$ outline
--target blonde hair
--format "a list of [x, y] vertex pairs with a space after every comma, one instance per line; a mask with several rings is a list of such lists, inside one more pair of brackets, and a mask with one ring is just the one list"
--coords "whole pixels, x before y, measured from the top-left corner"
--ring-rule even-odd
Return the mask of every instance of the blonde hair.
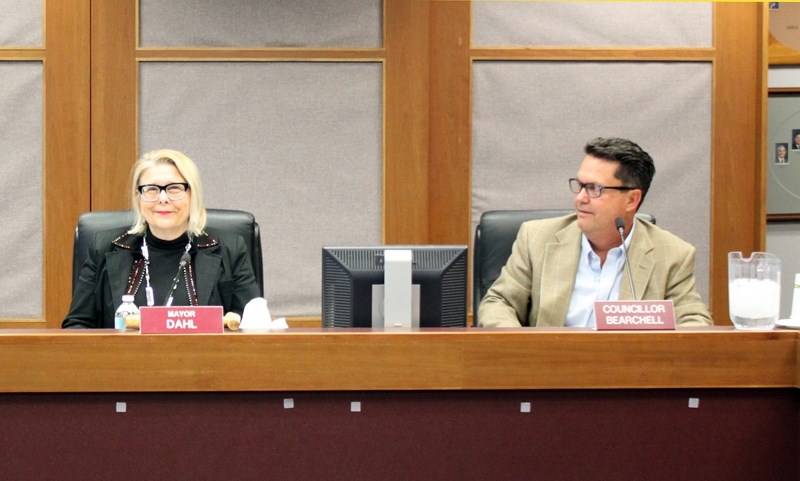
[[146, 222], [140, 207], [140, 195], [138, 191], [139, 182], [144, 171], [156, 165], [163, 164], [169, 164], [175, 166], [188, 184], [191, 192], [188, 231], [190, 237], [202, 234], [206, 224], [206, 211], [203, 201], [202, 186], [199, 171], [195, 163], [183, 153], [168, 149], [161, 149], [148, 152], [140, 157], [133, 166], [131, 178], [131, 206], [135, 216], [134, 224], [128, 232], [140, 235], [146, 231]]

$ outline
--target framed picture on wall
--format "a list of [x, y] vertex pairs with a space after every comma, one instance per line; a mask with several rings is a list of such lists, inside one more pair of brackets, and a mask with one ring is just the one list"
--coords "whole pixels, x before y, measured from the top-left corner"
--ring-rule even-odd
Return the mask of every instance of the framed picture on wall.
[[770, 89], [768, 104], [768, 136], [765, 156], [767, 180], [767, 221], [793, 221], [800, 220], [800, 89]]
[[786, 2], [769, 2], [769, 31], [768, 48], [769, 64], [774, 65], [783, 65], [800, 64], [800, 3]]

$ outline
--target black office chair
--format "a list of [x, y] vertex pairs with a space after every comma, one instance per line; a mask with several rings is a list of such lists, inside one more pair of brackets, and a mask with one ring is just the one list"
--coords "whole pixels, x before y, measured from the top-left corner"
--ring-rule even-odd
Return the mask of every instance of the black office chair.
[[[84, 213], [79, 218], [75, 233], [73, 249], [73, 274], [72, 279], [73, 291], [77, 283], [80, 272], [88, 254], [91, 243], [97, 233], [105, 230], [118, 229], [121, 233], [133, 224], [133, 212], [128, 209], [118, 211], [99, 211]], [[238, 210], [216, 209], [207, 209], [207, 227], [223, 231], [230, 232], [240, 235], [245, 241], [253, 266], [255, 277], [259, 287], [260, 295], [264, 295], [263, 280], [263, 265], [259, 225], [251, 213]]]
[[[482, 214], [475, 232], [473, 252], [473, 325], [478, 327], [478, 306], [488, 290], [499, 276], [502, 269], [511, 253], [513, 243], [521, 225], [525, 221], [562, 216], [572, 213], [573, 209], [561, 210], [503, 210], [487, 211]], [[638, 217], [655, 224], [655, 217], [649, 214], [637, 213]]]

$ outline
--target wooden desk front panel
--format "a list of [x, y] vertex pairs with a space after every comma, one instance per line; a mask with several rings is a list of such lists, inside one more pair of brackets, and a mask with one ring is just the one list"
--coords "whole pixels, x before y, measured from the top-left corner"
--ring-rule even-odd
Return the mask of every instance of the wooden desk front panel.
[[361, 330], [293, 330], [278, 333], [164, 336], [98, 330], [89, 332], [37, 331], [5, 331], [0, 334], [0, 392], [306, 391], [399, 390], [566, 389], [721, 387], [798, 387], [798, 332], [791, 331], [745, 332], [723, 327], [669, 332], [597, 332], [561, 329], [486, 330], [475, 329], [390, 333]]
[[[197, 393], [0, 394], [0, 452], [2, 479], [58, 480], [268, 480], [471, 480], [612, 480], [616, 481], [737, 480], [797, 481], [798, 476], [798, 389], [704, 389], [481, 391], [401, 391]], [[116, 402], [126, 402], [126, 413], [116, 413]], [[350, 412], [353, 401], [361, 402], [361, 412]], [[531, 413], [520, 412], [521, 403], [530, 403]], [[698, 408], [689, 408], [689, 397], [699, 400]], [[285, 399], [293, 400], [293, 408], [285, 408]]]

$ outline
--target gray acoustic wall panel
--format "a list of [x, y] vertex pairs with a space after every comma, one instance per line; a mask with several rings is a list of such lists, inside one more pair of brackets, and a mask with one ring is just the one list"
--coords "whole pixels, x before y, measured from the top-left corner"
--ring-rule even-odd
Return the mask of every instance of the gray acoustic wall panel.
[[0, 0], [0, 46], [9, 47], [19, 46], [26, 47], [43, 46], [43, 16], [44, 0]]
[[709, 47], [712, 41], [712, 3], [687, 2], [531, 2], [509, 1], [473, 1], [473, 46], [606, 46]]
[[198, 163], [204, 180], [207, 207], [244, 209], [253, 212], [261, 226], [265, 268], [265, 288], [271, 311], [280, 316], [320, 316], [322, 245], [380, 244], [382, 242], [382, 63], [213, 62], [160, 62], [140, 64], [140, 152], [161, 148], [174, 148], [185, 152]]
[[140, 44], [145, 47], [171, 47], [192, 46], [215, 47], [371, 47], [376, 48], [382, 46], [382, 25], [383, 6], [380, 0], [162, 0], [140, 0]]
[[[0, 257], [0, 318], [42, 319], [43, 296], [43, 169], [43, 73], [42, 62], [0, 62], [0, 169], [0, 217], [3, 227], [0, 231], [0, 243], [7, 248], [7, 254]], [[65, 281], [69, 273], [65, 273]]]
[[473, 144], [472, 148], [473, 210], [473, 229], [483, 211], [497, 209], [572, 208], [573, 195], [568, 189], [568, 178], [574, 176], [583, 157], [583, 144], [595, 137], [624, 137], [636, 141], [654, 158], [657, 173], [641, 210], [655, 215], [659, 225], [680, 236], [697, 247], [698, 288], [707, 301], [710, 210], [711, 96], [712, 69], [709, 63], [591, 62], [524, 62], [478, 61], [473, 66]]

